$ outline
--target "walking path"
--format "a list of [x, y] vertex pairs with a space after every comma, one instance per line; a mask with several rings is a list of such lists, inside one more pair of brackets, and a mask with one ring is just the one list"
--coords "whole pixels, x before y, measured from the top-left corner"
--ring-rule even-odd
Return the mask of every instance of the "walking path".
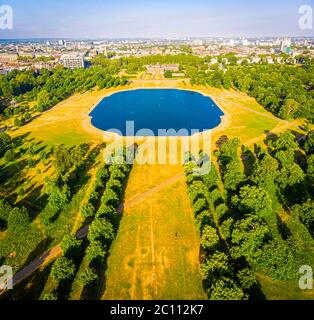
[[[45, 252], [41, 255], [35, 259], [28, 265], [21, 270], [16, 273], [13, 278], [13, 286], [17, 285], [29, 276], [38, 269], [46, 265], [54, 259], [61, 255], [61, 246], [60, 244]], [[129, 208], [137, 204], [142, 201], [149, 196], [156, 193], [169, 186], [184, 178], [184, 173], [175, 176], [165, 181], [159, 185], [152, 188], [144, 193], [143, 193], [120, 205], [118, 209], [117, 208], [118, 213], [123, 213], [124, 209]], [[78, 239], [84, 239], [87, 235], [89, 226], [87, 225], [82, 228], [75, 234]], [[0, 295], [6, 291], [2, 290], [4, 291], [0, 291]]]

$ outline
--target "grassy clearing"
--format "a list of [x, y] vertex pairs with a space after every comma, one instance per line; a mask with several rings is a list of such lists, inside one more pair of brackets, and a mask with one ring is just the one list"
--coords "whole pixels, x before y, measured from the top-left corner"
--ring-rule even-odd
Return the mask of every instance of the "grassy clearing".
[[[126, 210], [122, 219], [117, 239], [115, 240], [108, 263], [106, 290], [103, 299], [204, 299], [204, 294], [200, 277], [198, 255], [200, 245], [189, 200], [186, 191], [185, 181], [182, 180], [149, 197], [133, 207]], [[127, 191], [127, 197], [134, 193], [131, 189], [135, 186], [138, 179], [145, 180], [151, 172], [148, 168], [141, 173], [135, 169], [130, 179]], [[158, 177], [154, 169], [154, 175]]]
[[[198, 270], [199, 237], [194, 226], [194, 220], [184, 181], [183, 180], [149, 196], [134, 206], [125, 210], [117, 238], [113, 246], [108, 266], [106, 288], [103, 299], [200, 299], [205, 298]], [[102, 134], [88, 124], [88, 115], [92, 108], [102, 97], [125, 88], [112, 89], [90, 92], [70, 98], [40, 116], [25, 126], [9, 133], [15, 137], [26, 134], [29, 141], [23, 148], [27, 149], [32, 139], [48, 147], [59, 144], [71, 146], [86, 142], [103, 142]], [[282, 128], [285, 123], [268, 112], [253, 99], [242, 93], [198, 86], [192, 87], [183, 82], [170, 80], [158, 81], [137, 80], [128, 88], [155, 88], [162, 87], [197, 90], [212, 97], [215, 102], [221, 107], [227, 116], [227, 123], [212, 132], [212, 151], [215, 151], [215, 142], [223, 135], [240, 138], [241, 144], [259, 137], [258, 143], [263, 143], [264, 133]], [[135, 165], [130, 178], [125, 197], [126, 202], [182, 172], [182, 165]], [[42, 174], [37, 174], [37, 167], [31, 169], [26, 167], [16, 175], [14, 165], [6, 164], [6, 171], [13, 172], [8, 184], [22, 186], [27, 192], [26, 198], [35, 190], [40, 192], [33, 195], [40, 197], [44, 178], [52, 175], [51, 165], [48, 161], [46, 166], [39, 168]], [[67, 230], [76, 230], [81, 223], [79, 215], [79, 205], [84, 198], [84, 193], [87, 189], [82, 190], [75, 204], [60, 216]], [[268, 298], [285, 297], [285, 290], [295, 290], [294, 286], [274, 282], [264, 277], [261, 281]], [[59, 239], [66, 230], [60, 225], [59, 231], [49, 230], [45, 236], [52, 236]], [[77, 299], [82, 291], [74, 286], [71, 298]], [[35, 220], [36, 227], [40, 229], [39, 219]], [[46, 289], [52, 284], [47, 280]], [[12, 190], [12, 196], [16, 193], [16, 189]], [[0, 232], [0, 238], [6, 236]], [[23, 198], [16, 198], [18, 202]]]

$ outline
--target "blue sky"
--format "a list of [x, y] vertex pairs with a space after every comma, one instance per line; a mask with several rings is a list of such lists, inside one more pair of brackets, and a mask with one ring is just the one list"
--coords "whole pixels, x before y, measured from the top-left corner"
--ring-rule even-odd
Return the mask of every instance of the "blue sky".
[[175, 37], [188, 36], [192, 37], [213, 36], [233, 37], [240, 36], [250, 37], [257, 36], [291, 36], [296, 35], [307, 36], [312, 35], [313, 31], [303, 31], [298, 28], [298, 20], [300, 16], [298, 12], [299, 7], [304, 4], [314, 6], [314, 0], [179, 0], [27, 0], [7, 0], [1, 2], [12, 6], [14, 11], [14, 29], [10, 31], [0, 31], [0, 38], [92, 38], [115, 37]]

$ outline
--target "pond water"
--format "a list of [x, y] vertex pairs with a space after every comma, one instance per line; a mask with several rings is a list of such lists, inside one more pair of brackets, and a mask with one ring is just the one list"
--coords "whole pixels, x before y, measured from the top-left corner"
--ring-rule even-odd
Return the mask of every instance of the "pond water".
[[[104, 131], [116, 132], [123, 136], [131, 136], [135, 135], [142, 136], [186, 136], [194, 134], [195, 130], [200, 132], [215, 128], [220, 124], [223, 113], [212, 99], [199, 93], [191, 91], [172, 89], [139, 89], [119, 92], [104, 98], [93, 110], [90, 114], [92, 125]], [[164, 130], [173, 129], [168, 132]]]

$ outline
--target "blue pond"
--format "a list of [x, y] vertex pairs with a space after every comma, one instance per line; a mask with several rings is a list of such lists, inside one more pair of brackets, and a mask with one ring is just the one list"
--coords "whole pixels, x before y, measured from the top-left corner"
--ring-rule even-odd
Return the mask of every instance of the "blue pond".
[[[187, 136], [193, 134], [193, 130], [203, 131], [215, 128], [221, 123], [221, 117], [223, 113], [212, 99], [196, 92], [183, 90], [171, 89], [140, 89], [136, 90], [124, 91], [112, 95], [103, 99], [90, 114], [92, 118], [92, 125], [101, 130], [114, 132], [119, 131], [122, 136], [131, 136], [135, 135], [142, 136]], [[134, 121], [134, 132], [132, 128], [127, 130], [126, 121]], [[165, 130], [174, 129], [166, 134]], [[180, 129], [185, 129], [185, 132], [179, 132]], [[163, 132], [158, 130], [163, 128]]]

